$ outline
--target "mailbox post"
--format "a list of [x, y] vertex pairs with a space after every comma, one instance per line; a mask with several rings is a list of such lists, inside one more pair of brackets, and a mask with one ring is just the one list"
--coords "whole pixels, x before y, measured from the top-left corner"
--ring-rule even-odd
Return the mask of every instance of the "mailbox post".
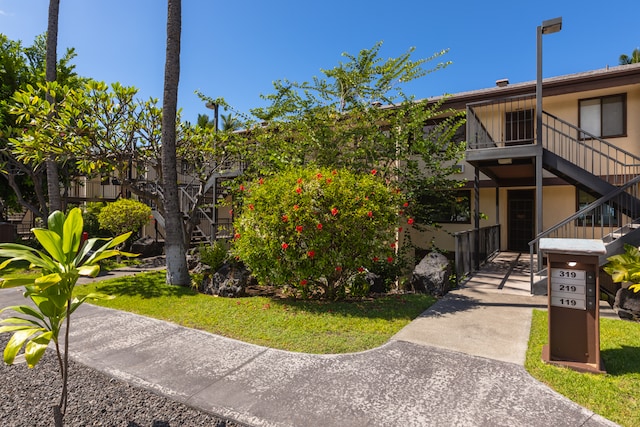
[[549, 342], [543, 349], [542, 357], [545, 362], [563, 366], [582, 372], [605, 373], [604, 366], [600, 357], [599, 306], [599, 256], [607, 253], [602, 240], [546, 238], [540, 240], [540, 251], [547, 255], [548, 293], [548, 322]]

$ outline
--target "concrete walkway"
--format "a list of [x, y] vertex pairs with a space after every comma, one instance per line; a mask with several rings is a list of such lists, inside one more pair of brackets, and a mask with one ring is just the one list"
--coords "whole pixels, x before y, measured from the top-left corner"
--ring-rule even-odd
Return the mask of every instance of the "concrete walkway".
[[[145, 317], [86, 304], [77, 311], [71, 337], [71, 352], [74, 359], [94, 368], [200, 409], [253, 426], [583, 426], [615, 426], [611, 422], [574, 403], [532, 378], [522, 366], [526, 349], [532, 309], [546, 306], [546, 297], [531, 297], [522, 286], [524, 272], [511, 268], [508, 280], [504, 281], [504, 266], [513, 264], [505, 255], [488, 266], [460, 289], [452, 292], [399, 332], [385, 345], [366, 352], [337, 355], [313, 355], [281, 351], [253, 345]], [[0, 290], [0, 306], [25, 302], [17, 290]]]

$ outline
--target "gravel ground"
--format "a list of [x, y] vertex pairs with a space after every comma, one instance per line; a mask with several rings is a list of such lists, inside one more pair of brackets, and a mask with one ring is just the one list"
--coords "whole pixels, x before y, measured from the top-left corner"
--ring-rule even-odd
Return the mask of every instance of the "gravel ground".
[[[64, 420], [66, 426], [83, 426], [172, 427], [184, 426], [243, 427], [243, 425], [202, 412], [122, 381], [110, 377], [80, 364], [70, 361], [68, 406]], [[52, 406], [58, 402], [62, 383], [57, 368], [57, 362], [54, 350], [48, 349], [44, 357], [35, 368], [29, 369], [24, 363], [9, 366], [0, 360], [0, 426], [7, 427], [30, 426], [54, 426]], [[3, 350], [11, 334], [0, 334], [0, 350]]]

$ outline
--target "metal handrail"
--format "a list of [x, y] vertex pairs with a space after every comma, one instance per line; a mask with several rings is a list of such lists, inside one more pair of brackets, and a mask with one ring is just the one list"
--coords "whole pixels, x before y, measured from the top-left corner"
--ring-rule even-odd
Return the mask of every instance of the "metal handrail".
[[[606, 236], [610, 236], [616, 233], [622, 234], [624, 230], [637, 222], [638, 218], [626, 216], [627, 221], [622, 221], [622, 214], [619, 223], [606, 225], [602, 214], [603, 210], [602, 207], [611, 201], [625, 194], [632, 196], [632, 200], [639, 202], [637, 199], [638, 186], [640, 183], [640, 174], [625, 184], [614, 191], [606, 195], [583, 207], [573, 214], [539, 234], [533, 240], [529, 242], [531, 264], [533, 267], [534, 250], [539, 244], [540, 239], [547, 237], [574, 223], [572, 238], [578, 235], [578, 229], [582, 230], [583, 239], [586, 236], [593, 238], [598, 235], [605, 240], [611, 240]], [[600, 226], [596, 227], [592, 224], [590, 237], [589, 235], [588, 226], [580, 225], [575, 225], [581, 218], [594, 217], [593, 212], [600, 212], [601, 219]], [[534, 276], [544, 270], [536, 271], [531, 267], [530, 277], [531, 285], [533, 285]], [[629, 209], [630, 213], [638, 210], [636, 209]], [[598, 228], [601, 233], [595, 233]]]
[[634, 177], [640, 174], [640, 157], [633, 154], [562, 119], [543, 111], [544, 118], [543, 127], [547, 135], [543, 140], [543, 147], [553, 153], [582, 168], [592, 174], [613, 185], [623, 185]]
[[[453, 233], [455, 249], [456, 286], [459, 285], [461, 279], [473, 271], [489, 259], [494, 255], [499, 252], [500, 246], [500, 224], [484, 227], [477, 230], [473, 229]], [[475, 252], [476, 247], [479, 249], [480, 253]], [[475, 244], [475, 239], [478, 239], [478, 245]]]

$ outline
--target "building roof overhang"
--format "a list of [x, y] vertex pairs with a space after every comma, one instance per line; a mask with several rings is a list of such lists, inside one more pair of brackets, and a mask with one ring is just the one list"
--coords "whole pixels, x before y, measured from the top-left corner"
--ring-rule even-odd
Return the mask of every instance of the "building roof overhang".
[[[640, 63], [607, 68], [548, 78], [543, 80], [543, 93], [545, 97], [567, 94], [640, 83]], [[490, 88], [444, 95], [426, 99], [430, 102], [435, 102], [443, 100], [446, 107], [460, 110], [466, 108], [466, 104], [499, 98], [504, 98], [535, 93], [536, 81], [522, 82], [501, 87], [497, 86]]]

